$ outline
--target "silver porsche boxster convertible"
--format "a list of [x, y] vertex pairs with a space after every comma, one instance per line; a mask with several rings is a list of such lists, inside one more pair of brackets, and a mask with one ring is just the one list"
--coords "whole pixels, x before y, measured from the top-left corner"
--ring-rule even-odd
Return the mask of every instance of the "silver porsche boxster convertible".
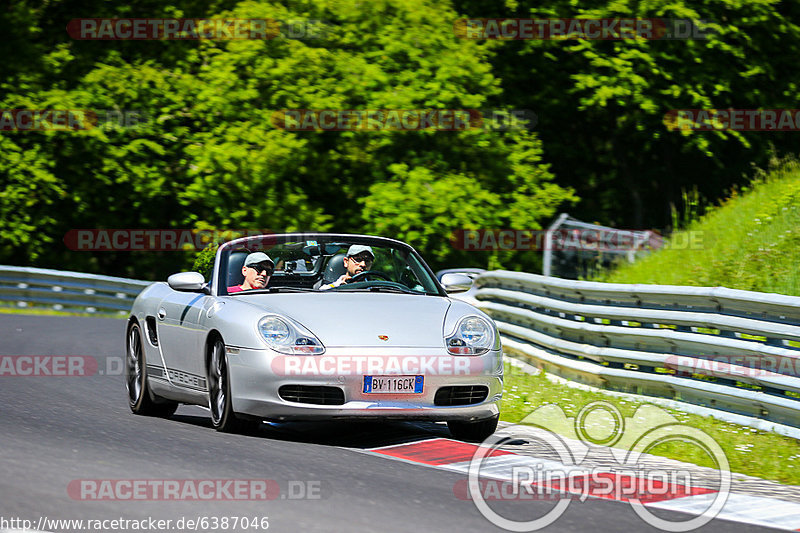
[[221, 431], [241, 431], [265, 421], [332, 419], [411, 420], [446, 421], [454, 438], [481, 441], [496, 430], [503, 385], [503, 370], [500, 339], [494, 322], [477, 308], [447, 295], [468, 290], [473, 282], [465, 274], [445, 274], [440, 283], [418, 253], [409, 245], [393, 239], [356, 235], [314, 233], [254, 236], [227, 242], [218, 248], [209, 281], [200, 272], [181, 272], [144, 289], [134, 302], [127, 326], [126, 386], [133, 413], [171, 417], [180, 402], [210, 407], [212, 426]]

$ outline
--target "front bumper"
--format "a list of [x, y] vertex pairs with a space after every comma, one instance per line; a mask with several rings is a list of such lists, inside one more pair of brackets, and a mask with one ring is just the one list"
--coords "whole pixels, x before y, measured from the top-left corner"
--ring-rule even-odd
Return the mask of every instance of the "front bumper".
[[[279, 354], [269, 349], [258, 350], [229, 347], [227, 355], [234, 412], [272, 420], [359, 419], [384, 420], [474, 421], [499, 415], [503, 384], [502, 351], [491, 351], [481, 356], [452, 356], [442, 348], [328, 348], [323, 356], [292, 356]], [[279, 396], [279, 388], [285, 385], [326, 386], [342, 389], [345, 403], [339, 405], [321, 405], [288, 401]], [[400, 375], [423, 375], [423, 392], [415, 394], [381, 393], [365, 393], [363, 388], [365, 375], [385, 376]], [[483, 385], [489, 389], [485, 401], [468, 405], [448, 406], [434, 405], [436, 391], [445, 386]]]

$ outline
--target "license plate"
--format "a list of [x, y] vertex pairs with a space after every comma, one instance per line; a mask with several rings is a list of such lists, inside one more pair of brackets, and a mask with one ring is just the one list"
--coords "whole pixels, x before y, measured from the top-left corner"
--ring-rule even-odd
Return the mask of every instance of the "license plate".
[[423, 376], [419, 375], [417, 376], [364, 376], [364, 393], [395, 393], [418, 394], [423, 392]]

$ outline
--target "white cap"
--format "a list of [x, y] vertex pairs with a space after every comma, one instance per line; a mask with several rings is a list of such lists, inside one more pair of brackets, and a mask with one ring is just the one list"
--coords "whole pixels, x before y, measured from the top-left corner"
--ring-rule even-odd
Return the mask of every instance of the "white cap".
[[351, 257], [359, 254], [362, 252], [368, 252], [372, 256], [373, 260], [375, 256], [370, 246], [354, 244], [350, 246], [347, 252], [346, 256]]
[[274, 268], [274, 263], [271, 259], [266, 253], [262, 252], [254, 252], [249, 254], [246, 258], [244, 262], [244, 266], [248, 266], [252, 264], [258, 264], [267, 261], [273, 264]]

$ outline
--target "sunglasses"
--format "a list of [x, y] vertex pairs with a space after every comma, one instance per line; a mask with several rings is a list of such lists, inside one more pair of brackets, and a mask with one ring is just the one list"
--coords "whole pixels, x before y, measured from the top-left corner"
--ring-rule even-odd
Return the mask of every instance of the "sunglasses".
[[356, 262], [372, 263], [374, 259], [371, 255], [367, 254], [359, 254], [361, 255], [354, 256], [350, 256], [350, 259]]
[[272, 263], [267, 262], [263, 262], [257, 264], [247, 265], [247, 267], [256, 270], [256, 272], [260, 273], [265, 270], [267, 276], [271, 276], [274, 271], [274, 267]]

